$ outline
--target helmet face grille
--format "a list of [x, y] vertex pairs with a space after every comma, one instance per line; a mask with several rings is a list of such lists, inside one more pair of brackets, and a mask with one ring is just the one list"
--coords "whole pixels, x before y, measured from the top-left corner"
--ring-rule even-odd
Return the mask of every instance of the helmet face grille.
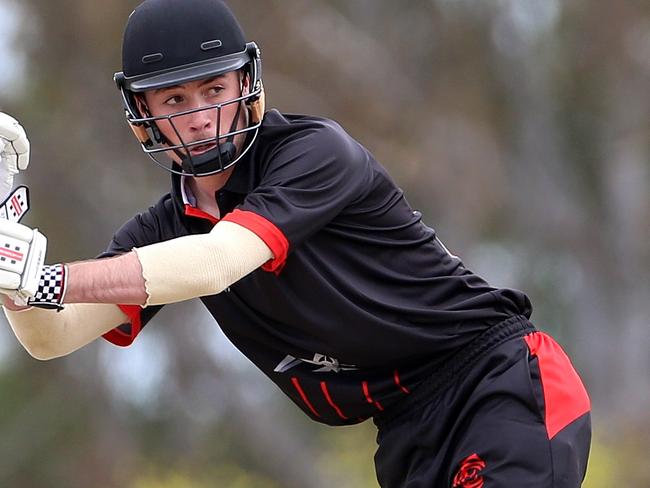
[[169, 72], [184, 66], [206, 62], [245, 51], [246, 41], [242, 28], [228, 7], [221, 0], [146, 0], [130, 15], [124, 34], [122, 53], [123, 71], [126, 78], [142, 77], [160, 72]]
[[[221, 110], [228, 105], [249, 103], [252, 98], [258, 100], [263, 97], [261, 83], [258, 90], [248, 94], [221, 104], [211, 105], [163, 116], [141, 117], [137, 118], [127, 117], [140, 143], [143, 150], [154, 162], [169, 172], [184, 175], [205, 176], [222, 172], [237, 162], [248, 152], [255, 140], [262, 120], [251, 120], [251, 124], [241, 129], [237, 129], [234, 125], [222, 131]], [[215, 135], [200, 140], [190, 141], [184, 139], [177, 127], [176, 121], [180, 118], [201, 111], [211, 111], [216, 112]], [[157, 130], [156, 123], [162, 121], [168, 123], [175, 133], [179, 142], [173, 145], [163, 138]], [[243, 148], [238, 155], [233, 140], [240, 135], [244, 135], [246, 140]], [[192, 155], [191, 150], [200, 147], [206, 147], [211, 149], [197, 156]]]

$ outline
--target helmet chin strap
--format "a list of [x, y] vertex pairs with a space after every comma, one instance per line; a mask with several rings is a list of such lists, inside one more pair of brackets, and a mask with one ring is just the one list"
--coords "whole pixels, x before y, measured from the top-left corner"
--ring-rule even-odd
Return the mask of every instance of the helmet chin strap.
[[184, 154], [175, 149], [176, 154], [180, 157], [182, 170], [195, 176], [202, 176], [197, 172], [206, 173], [210, 173], [219, 169], [223, 169], [231, 163], [235, 158], [237, 150], [234, 140], [242, 104], [244, 102], [239, 102], [236, 113], [229, 130], [231, 134], [222, 144], [217, 141], [217, 147], [197, 156], [192, 156], [190, 153]]
[[219, 144], [218, 147], [196, 156], [186, 155], [181, 154], [178, 150], [174, 150], [181, 158], [181, 164], [183, 171], [196, 176], [201, 176], [202, 173], [209, 173], [228, 165], [235, 158], [236, 150], [236, 146], [232, 141], [227, 141], [222, 144]]

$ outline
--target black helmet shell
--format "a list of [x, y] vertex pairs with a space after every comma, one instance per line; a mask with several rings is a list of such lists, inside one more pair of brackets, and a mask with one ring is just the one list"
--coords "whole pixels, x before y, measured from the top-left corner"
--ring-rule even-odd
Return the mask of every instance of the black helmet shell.
[[252, 60], [246, 50], [246, 41], [244, 33], [236, 18], [226, 4], [220, 0], [146, 0], [134, 10], [130, 16], [124, 33], [122, 54], [124, 87], [134, 93], [169, 86], [221, 74], [241, 68]]

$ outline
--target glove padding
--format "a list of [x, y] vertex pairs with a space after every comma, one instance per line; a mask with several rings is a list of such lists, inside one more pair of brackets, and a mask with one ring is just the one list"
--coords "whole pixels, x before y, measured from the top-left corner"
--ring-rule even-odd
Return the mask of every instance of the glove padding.
[[0, 195], [5, 196], [12, 190], [14, 176], [20, 171], [27, 169], [29, 162], [30, 144], [24, 129], [16, 119], [4, 113], [0, 112]]
[[44, 266], [47, 244], [47, 238], [37, 230], [18, 223], [0, 219], [0, 292], [9, 296], [19, 305], [27, 305], [30, 298], [34, 297], [38, 289]]

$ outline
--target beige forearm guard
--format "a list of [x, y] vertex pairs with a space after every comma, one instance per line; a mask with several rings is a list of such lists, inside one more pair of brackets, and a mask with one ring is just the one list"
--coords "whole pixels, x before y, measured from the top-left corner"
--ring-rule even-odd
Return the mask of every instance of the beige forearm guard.
[[111, 304], [67, 304], [63, 310], [59, 311], [31, 308], [19, 311], [12, 311], [3, 307], [6, 316], [16, 336], [25, 349], [35, 358], [44, 360], [54, 358], [68, 354], [85, 345], [107, 332], [120, 325], [129, 322], [128, 317], [122, 312], [118, 306]]
[[145, 306], [171, 303], [218, 293], [253, 271], [273, 257], [272, 252], [260, 237], [244, 227], [228, 221], [223, 221], [216, 224], [210, 233], [186, 236], [155, 244], [134, 249], [139, 259], [148, 297]]

